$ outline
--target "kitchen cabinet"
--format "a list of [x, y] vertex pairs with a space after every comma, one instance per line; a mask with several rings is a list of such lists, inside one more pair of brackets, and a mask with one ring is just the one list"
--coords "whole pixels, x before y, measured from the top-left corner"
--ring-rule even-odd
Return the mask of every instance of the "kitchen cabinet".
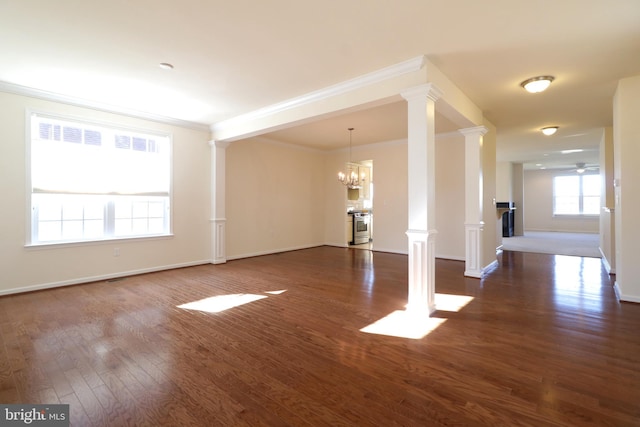
[[345, 233], [345, 237], [347, 244], [352, 244], [353, 232], [353, 215], [351, 215], [347, 214], [346, 228]]

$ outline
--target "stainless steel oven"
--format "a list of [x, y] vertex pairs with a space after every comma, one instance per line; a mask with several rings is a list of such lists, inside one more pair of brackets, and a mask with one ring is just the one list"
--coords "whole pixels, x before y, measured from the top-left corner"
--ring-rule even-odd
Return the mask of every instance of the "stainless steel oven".
[[370, 240], [370, 213], [361, 213], [357, 212], [353, 214], [353, 244], [359, 244], [368, 243]]

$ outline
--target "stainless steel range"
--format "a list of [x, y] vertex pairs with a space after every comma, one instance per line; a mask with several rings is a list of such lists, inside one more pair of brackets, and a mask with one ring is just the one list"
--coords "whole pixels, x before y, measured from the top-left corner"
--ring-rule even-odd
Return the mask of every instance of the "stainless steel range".
[[370, 213], [360, 212], [353, 212], [353, 219], [352, 244], [356, 245], [358, 244], [369, 243], [371, 235], [370, 232]]

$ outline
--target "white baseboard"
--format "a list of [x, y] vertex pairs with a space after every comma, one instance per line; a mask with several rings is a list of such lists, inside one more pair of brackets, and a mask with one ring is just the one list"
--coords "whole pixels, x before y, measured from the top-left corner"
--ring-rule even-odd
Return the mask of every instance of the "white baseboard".
[[602, 261], [607, 272], [611, 275], [615, 275], [615, 269], [611, 267], [610, 263], [609, 262], [602, 249], [603, 248], [599, 248], [599, 253], [600, 251]]
[[313, 244], [297, 246], [284, 248], [274, 249], [236, 255], [226, 257], [227, 260], [231, 260], [247, 258], [253, 257], [273, 254], [292, 251], [312, 248], [314, 247], [325, 246], [325, 243], [316, 243], [318, 244]]
[[404, 255], [408, 255], [408, 250], [406, 251], [400, 251], [396, 249], [381, 248], [381, 247], [376, 246], [372, 248], [372, 251], [377, 252], [381, 252], [397, 254]]
[[638, 303], [640, 303], [640, 296], [634, 296], [624, 295], [621, 290], [619, 286], [617, 280], [614, 284], [614, 290], [616, 294], [617, 299], [620, 301]]
[[327, 246], [337, 247], [346, 248], [350, 246], [346, 243], [334, 243], [329, 242], [323, 244]]
[[61, 281], [52, 282], [3, 290], [0, 290], [0, 296], [12, 294], [29, 292], [53, 288], [75, 285], [114, 279], [130, 276], [154, 272], [194, 266], [198, 265], [209, 264], [211, 260], [203, 260], [199, 261], [189, 262], [147, 268], [106, 274], [102, 275], [84, 277]]
[[482, 269], [482, 273], [483, 275], [496, 268], [500, 265], [499, 264], [497, 260], [494, 260]]
[[465, 258], [460, 256], [443, 254], [436, 254], [435, 258], [451, 260], [460, 261], [465, 261]]

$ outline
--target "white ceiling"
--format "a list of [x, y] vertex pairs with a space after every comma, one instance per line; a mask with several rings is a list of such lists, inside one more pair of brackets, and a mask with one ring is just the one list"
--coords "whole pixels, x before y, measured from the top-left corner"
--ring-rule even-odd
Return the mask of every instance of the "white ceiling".
[[[618, 79], [640, 74], [640, 0], [537, 0], [533, 3], [510, 0], [407, 0], [399, 1], [341, 0], [305, 1], [283, 0], [192, 0], [172, 1], [1, 0], [0, 5], [0, 81], [118, 107], [204, 124], [211, 124], [335, 84], [424, 54], [482, 110], [489, 121], [498, 127], [498, 159], [549, 164], [560, 150], [583, 148], [588, 151], [552, 161], [567, 164], [596, 161], [601, 127], [612, 125], [612, 99]], [[347, 127], [355, 127], [353, 145], [406, 138], [406, 112], [402, 102], [270, 133], [266, 137], [292, 143], [304, 143], [319, 149], [334, 149], [348, 143]], [[523, 79], [547, 73], [557, 78], [548, 91], [531, 96], [518, 86]], [[552, 138], [540, 135], [540, 127], [557, 124], [561, 128]], [[450, 124], [438, 117], [435, 132], [449, 131]], [[170, 62], [176, 67], [169, 71], [158, 68], [160, 62]]]

